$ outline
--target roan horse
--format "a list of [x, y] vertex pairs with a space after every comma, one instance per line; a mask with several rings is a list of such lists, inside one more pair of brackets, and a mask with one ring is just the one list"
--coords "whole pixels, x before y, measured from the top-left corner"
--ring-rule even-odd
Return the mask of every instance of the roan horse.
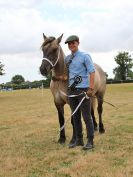
[[[60, 92], [61, 89], [64, 93], [67, 93], [67, 80], [60, 79], [59, 75], [60, 76], [64, 76], [64, 75], [66, 68], [64, 61], [65, 56], [60, 44], [63, 34], [59, 37], [57, 39], [54, 37], [47, 37], [43, 34], [44, 41], [41, 47], [41, 48], [43, 52], [43, 58], [42, 63], [40, 67], [40, 71], [42, 75], [47, 76], [50, 71], [52, 71], [52, 77], [57, 79], [52, 79], [50, 84], [50, 88], [54, 98], [54, 102], [58, 112], [58, 116], [60, 125], [60, 129], [64, 124], [65, 122], [64, 115], [64, 105], [69, 102], [68, 101], [67, 97]], [[101, 68], [101, 67], [96, 64], [95, 65], [95, 88], [94, 90], [95, 94], [95, 98], [93, 97], [92, 100], [92, 104], [91, 113], [93, 120], [94, 125], [94, 129], [97, 130], [97, 124], [94, 113], [95, 102], [97, 97], [97, 99], [98, 107], [97, 107], [99, 118], [99, 130], [100, 134], [105, 132], [104, 126], [102, 120], [102, 116], [103, 106], [102, 108], [104, 93], [105, 95], [106, 83], [106, 76], [104, 72]], [[62, 144], [63, 143], [65, 142], [66, 138], [65, 133], [65, 129], [60, 130], [60, 136], [58, 142]], [[72, 140], [75, 139], [75, 132], [74, 127], [73, 120], [71, 117], [72, 128], [73, 126], [73, 131]]]

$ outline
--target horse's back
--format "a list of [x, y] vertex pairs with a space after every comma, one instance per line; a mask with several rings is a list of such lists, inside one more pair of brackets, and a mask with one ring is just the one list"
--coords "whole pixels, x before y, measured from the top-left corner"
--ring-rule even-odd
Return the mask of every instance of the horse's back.
[[94, 64], [95, 68], [95, 81], [94, 86], [96, 94], [98, 91], [99, 94], [103, 94], [104, 95], [106, 88], [106, 77], [105, 73], [102, 69], [98, 64]]

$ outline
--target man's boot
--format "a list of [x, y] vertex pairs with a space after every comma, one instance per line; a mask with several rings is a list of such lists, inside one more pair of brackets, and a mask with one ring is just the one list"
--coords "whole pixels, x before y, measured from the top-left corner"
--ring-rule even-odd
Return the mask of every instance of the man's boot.
[[81, 139], [78, 139], [74, 141], [69, 143], [69, 148], [73, 148], [77, 146], [83, 146], [84, 145], [83, 138], [79, 138]]
[[[75, 136], [73, 136], [73, 137], [69, 144], [69, 148], [73, 148], [77, 146], [83, 146], [84, 144], [83, 140], [82, 127], [82, 122], [78, 121], [79, 122], [75, 122], [74, 126]], [[79, 119], [78, 118], [80, 119], [80, 114], [81, 114], [79, 111], [78, 115], [79, 116], [75, 118]]]
[[74, 145], [72, 144], [76, 143], [76, 138], [77, 137], [73, 136], [69, 143], [69, 146]]
[[89, 150], [94, 148], [94, 144], [93, 139], [89, 139], [91, 140], [88, 140], [86, 145], [84, 145], [83, 150]]

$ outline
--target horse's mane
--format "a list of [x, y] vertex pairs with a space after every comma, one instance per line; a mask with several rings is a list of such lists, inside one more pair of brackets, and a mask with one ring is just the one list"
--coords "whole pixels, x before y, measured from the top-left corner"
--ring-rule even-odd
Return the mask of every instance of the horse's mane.
[[45, 40], [41, 46], [41, 50], [46, 44], [50, 43], [56, 39], [55, 37], [51, 36], [49, 37]]

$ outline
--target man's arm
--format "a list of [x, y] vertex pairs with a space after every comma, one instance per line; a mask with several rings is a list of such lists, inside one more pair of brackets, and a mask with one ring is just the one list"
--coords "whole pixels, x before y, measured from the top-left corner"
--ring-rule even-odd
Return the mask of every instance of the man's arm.
[[87, 96], [89, 97], [93, 96], [94, 92], [94, 82], [95, 76], [95, 72], [91, 72], [93, 73], [90, 73], [88, 77], [90, 78], [88, 78], [89, 80], [90, 85], [88, 90], [87, 91]]
[[89, 88], [93, 90], [94, 90], [94, 82], [95, 76], [95, 72], [91, 72], [93, 73], [90, 73], [89, 78], [90, 83], [90, 87]]

